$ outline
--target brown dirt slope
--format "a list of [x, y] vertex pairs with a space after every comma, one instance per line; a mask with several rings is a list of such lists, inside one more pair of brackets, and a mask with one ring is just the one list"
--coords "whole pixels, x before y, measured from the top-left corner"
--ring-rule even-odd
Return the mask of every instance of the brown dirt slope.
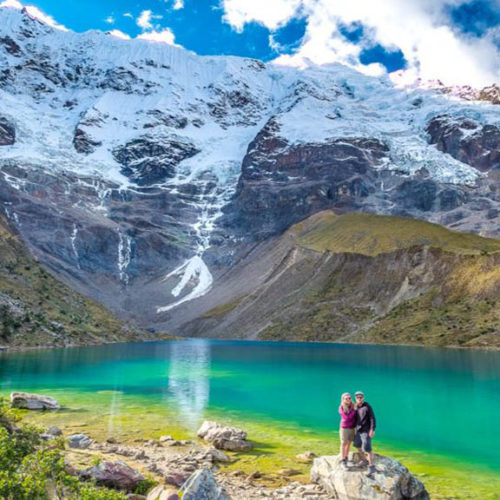
[[[183, 333], [189, 335], [289, 340], [355, 342], [500, 348], [500, 316], [499, 309], [500, 285], [500, 241], [454, 231], [420, 220], [354, 213], [338, 216], [328, 210], [315, 215], [294, 226], [281, 237], [254, 248], [226, 275], [214, 286], [211, 305], [197, 319], [182, 326]], [[219, 296], [218, 304], [213, 298]]]

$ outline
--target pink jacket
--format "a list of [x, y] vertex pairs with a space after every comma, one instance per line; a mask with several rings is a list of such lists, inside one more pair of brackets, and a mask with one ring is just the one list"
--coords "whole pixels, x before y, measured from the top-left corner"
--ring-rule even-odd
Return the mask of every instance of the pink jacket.
[[356, 411], [353, 406], [352, 408], [349, 412], [345, 413], [343, 409], [341, 404], [339, 407], [339, 413], [341, 416], [340, 428], [354, 428], [356, 424]]

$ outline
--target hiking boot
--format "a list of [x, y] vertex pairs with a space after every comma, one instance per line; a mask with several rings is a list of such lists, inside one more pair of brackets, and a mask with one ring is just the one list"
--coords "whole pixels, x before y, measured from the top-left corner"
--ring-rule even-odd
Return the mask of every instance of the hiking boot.
[[368, 471], [366, 475], [367, 477], [372, 478], [376, 471], [376, 469], [374, 465], [370, 465]]
[[348, 466], [347, 459], [343, 459], [342, 461], [341, 459], [341, 467], [346, 470], [347, 468], [348, 470]]

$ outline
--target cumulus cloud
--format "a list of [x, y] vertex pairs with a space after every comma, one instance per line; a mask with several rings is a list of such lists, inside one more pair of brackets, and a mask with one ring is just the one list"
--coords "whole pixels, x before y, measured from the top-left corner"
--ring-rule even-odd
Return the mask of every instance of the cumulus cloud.
[[[369, 74], [379, 74], [383, 69], [379, 64], [363, 65], [359, 62], [359, 55], [363, 47], [380, 44], [390, 50], [400, 49], [408, 62], [408, 72], [425, 80], [439, 79], [446, 84], [466, 84], [482, 86], [498, 81], [500, 74], [500, 54], [494, 42], [494, 37], [489, 32], [482, 37], [472, 37], [464, 35], [451, 26], [445, 9], [467, 3], [471, 0], [355, 0], [343, 1], [321, 0], [255, 0], [251, 2], [244, 0], [223, 0], [224, 20], [240, 32], [246, 23], [257, 22], [272, 30], [279, 28], [296, 16], [305, 16], [307, 20], [307, 29], [301, 45], [295, 54], [279, 56], [277, 63], [301, 66], [334, 62], [341, 62]], [[364, 37], [360, 44], [349, 40], [340, 33], [339, 26], [360, 23], [366, 28]]]
[[224, 16], [225, 21], [229, 23], [239, 31], [241, 31], [246, 23], [254, 21], [262, 24], [271, 29], [275, 29], [288, 20], [296, 13], [301, 3], [301, 0], [253, 0], [250, 2], [247, 0], [223, 0], [222, 5], [225, 13]]
[[184, 0], [175, 0], [174, 2], [173, 9], [176, 10], [182, 9], [184, 6]]
[[168, 27], [160, 31], [154, 31], [156, 30], [146, 32], [138, 36], [137, 38], [146, 40], [150, 41], [166, 43], [170, 45], [177, 45], [175, 42], [175, 37], [173, 33]]
[[111, 15], [107, 17], [104, 21], [109, 24], [114, 24], [115, 22], [115, 18]]
[[136, 24], [144, 30], [152, 30], [154, 26], [153, 25], [152, 21], [155, 19], [161, 19], [162, 17], [161, 15], [157, 15], [153, 14], [151, 10], [146, 10], [142, 11], [137, 19]]

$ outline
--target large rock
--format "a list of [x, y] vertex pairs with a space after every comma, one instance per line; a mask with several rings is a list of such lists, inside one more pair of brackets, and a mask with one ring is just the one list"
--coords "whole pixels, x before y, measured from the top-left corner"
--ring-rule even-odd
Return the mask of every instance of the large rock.
[[68, 443], [71, 448], [80, 449], [85, 449], [89, 448], [93, 441], [87, 435], [80, 433], [79, 434], [75, 434], [68, 437]]
[[84, 470], [80, 472], [80, 476], [84, 479], [89, 480], [95, 480], [98, 485], [100, 485], [125, 491], [134, 491], [140, 482], [145, 480], [144, 476], [121, 460], [118, 460], [113, 462], [102, 462], [98, 465]]
[[229, 500], [228, 496], [223, 489], [223, 488], [218, 485], [210, 469], [206, 468], [194, 472], [182, 487], [180, 491], [183, 500]]
[[222, 449], [232, 451], [243, 451], [252, 449], [252, 444], [246, 440], [247, 432], [234, 427], [222, 425], [222, 424], [212, 421], [204, 421], [202, 425], [198, 431], [197, 435], [207, 441], [212, 443], [217, 449]]
[[33, 410], [55, 410], [60, 409], [60, 404], [53, 398], [48, 396], [35, 394], [31, 394], [22, 392], [13, 392], [10, 396], [11, 406], [15, 408]]
[[179, 500], [179, 495], [178, 497], [177, 491], [168, 485], [158, 485], [149, 492], [147, 496], [147, 500]]
[[322, 485], [328, 493], [338, 500], [365, 500], [369, 499], [386, 500], [424, 500], [430, 498], [423, 484], [417, 479], [399, 461], [383, 456], [375, 455], [375, 463], [376, 471], [372, 477], [367, 477], [367, 468], [362, 466], [359, 454], [355, 453], [352, 458], [354, 463], [348, 470], [342, 467], [340, 456], [322, 456], [314, 460], [311, 472], [311, 481]]

